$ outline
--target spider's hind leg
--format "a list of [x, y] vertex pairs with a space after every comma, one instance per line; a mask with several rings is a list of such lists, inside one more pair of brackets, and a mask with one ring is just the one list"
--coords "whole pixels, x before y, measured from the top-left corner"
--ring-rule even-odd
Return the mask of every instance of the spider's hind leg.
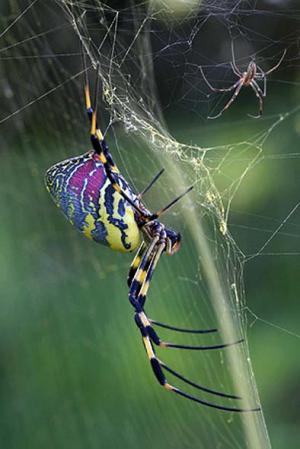
[[[151, 322], [146, 315], [144, 311], [144, 307], [149, 287], [154, 271], [162, 252], [165, 248], [165, 244], [161, 243], [155, 251], [155, 243], [152, 248], [147, 250], [147, 254], [143, 258], [139, 268], [138, 268], [131, 284], [129, 295], [130, 301], [135, 308], [136, 312], [135, 320], [141, 331], [148, 335], [152, 342], [159, 347], [168, 348], [172, 348], [192, 350], [205, 350], [222, 349], [242, 342], [242, 339], [232, 343], [207, 346], [199, 346], [183, 345], [174, 343], [166, 342], [161, 339], [153, 328]], [[172, 326], [163, 325], [163, 323], [158, 323], [165, 327], [169, 328]]]
[[199, 390], [215, 395], [227, 398], [236, 399], [241, 399], [240, 397], [223, 393], [204, 387], [189, 380], [172, 369], [158, 359], [153, 348], [150, 338], [142, 333], [143, 343], [155, 377], [161, 386], [168, 391], [171, 391], [194, 402], [213, 408], [225, 411], [242, 413], [247, 412], [260, 411], [260, 407], [250, 408], [237, 408], [215, 404], [199, 398], [183, 391], [169, 383], [163, 371], [164, 369], [185, 383]]
[[[171, 348], [189, 350], [199, 350], [201, 351], [222, 349], [244, 342], [243, 338], [235, 342], [222, 344], [212, 345], [207, 346], [205, 345], [185, 345], [168, 342], [161, 339], [153, 328], [150, 321], [146, 315], [144, 311], [140, 311], [135, 318], [137, 324], [151, 340], [155, 345], [164, 348]], [[194, 333], [202, 333], [197, 331]]]
[[218, 328], [204, 329], [196, 329], [182, 328], [173, 326], [151, 319], [149, 319], [149, 320], [151, 324], [152, 325], [156, 326], [175, 331], [176, 332], [187, 333], [196, 334], [200, 334], [213, 333], [218, 332]]
[[[182, 391], [168, 383], [163, 371], [165, 370], [186, 384], [201, 391], [218, 396], [237, 400], [242, 398], [235, 395], [225, 393], [205, 387], [188, 379], [158, 359], [153, 348], [153, 344], [163, 347], [166, 347], [160, 339], [154, 330], [151, 322], [147, 317], [143, 309], [149, 285], [154, 269], [165, 246], [164, 242], [159, 245], [155, 239], [146, 251], [142, 244], [134, 260], [141, 258], [138, 268], [135, 268], [135, 273], [131, 282], [129, 297], [131, 303], [134, 307], [136, 311], [134, 318], [136, 324], [140, 330], [147, 355], [156, 378], [161, 385], [166, 389], [174, 392], [195, 402], [215, 408], [228, 411], [234, 411], [241, 412], [247, 410], [221, 406], [204, 401]], [[183, 347], [186, 349], [197, 349], [192, 347]], [[175, 345], [169, 347], [180, 347]], [[212, 349], [210, 347], [204, 349]], [[173, 328], [178, 330], [180, 328]]]

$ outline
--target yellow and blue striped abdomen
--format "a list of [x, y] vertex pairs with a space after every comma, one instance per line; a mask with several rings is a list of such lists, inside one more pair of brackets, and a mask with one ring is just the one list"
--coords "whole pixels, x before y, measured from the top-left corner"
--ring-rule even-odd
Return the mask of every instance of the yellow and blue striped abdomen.
[[[47, 188], [57, 206], [61, 208], [67, 219], [79, 230], [96, 242], [104, 244], [117, 251], [126, 252], [134, 251], [140, 243], [140, 232], [136, 222], [133, 208], [113, 187], [107, 176], [103, 165], [95, 152], [91, 151], [80, 156], [68, 159], [55, 165], [47, 170], [45, 180]], [[124, 178], [118, 175], [123, 188], [131, 199], [131, 191]]]

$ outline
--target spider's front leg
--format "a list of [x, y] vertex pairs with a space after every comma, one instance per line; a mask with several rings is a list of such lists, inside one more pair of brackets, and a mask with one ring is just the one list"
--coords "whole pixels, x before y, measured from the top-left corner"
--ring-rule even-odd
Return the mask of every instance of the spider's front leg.
[[98, 154], [99, 158], [103, 165], [107, 176], [111, 183], [113, 188], [140, 214], [144, 214], [135, 202], [131, 195], [123, 189], [124, 179], [122, 178], [110, 152], [103, 134], [99, 127], [97, 119], [98, 89], [99, 79], [98, 75], [99, 65], [97, 65], [96, 71], [97, 73], [94, 97], [94, 106], [91, 101], [89, 82], [87, 72], [85, 72], [85, 86], [84, 86], [86, 110], [91, 124], [90, 131], [90, 135], [91, 141], [94, 151]]

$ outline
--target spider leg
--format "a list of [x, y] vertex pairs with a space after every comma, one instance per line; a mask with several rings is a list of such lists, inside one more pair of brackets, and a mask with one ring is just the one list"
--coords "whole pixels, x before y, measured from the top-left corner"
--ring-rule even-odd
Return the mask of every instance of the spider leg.
[[150, 189], [163, 173], [164, 173], [165, 169], [164, 168], [160, 170], [150, 182], [138, 195], [138, 198], [141, 199], [143, 195], [145, 195]]
[[230, 64], [231, 68], [235, 75], [236, 74], [239, 78], [244, 75], [240, 72], [241, 71], [237, 72], [232, 62], [230, 62]]
[[82, 49], [82, 56], [84, 71], [84, 94], [85, 100], [86, 110], [88, 117], [91, 122], [93, 110], [91, 102], [90, 89], [88, 75], [87, 71], [86, 56], [84, 49]]
[[263, 72], [261, 68], [257, 65], [257, 70], [261, 71], [260, 72], [260, 73], [257, 72], [253, 80], [251, 81], [263, 81], [263, 88], [262, 93], [263, 91], [263, 97], [266, 97], [267, 87], [267, 79], [264, 72]]
[[201, 66], [200, 65], [200, 70], [203, 78], [205, 82], [208, 86], [213, 92], [228, 92], [233, 90], [239, 84], [240, 80], [239, 80], [231, 86], [228, 88], [216, 88], [212, 86], [206, 77]]
[[[132, 282], [139, 282], [139, 288], [131, 288], [131, 294], [135, 295], [137, 290], [139, 292], [137, 300], [131, 299], [131, 303], [135, 306], [136, 312], [135, 317], [135, 321], [142, 335], [144, 345], [154, 373], [156, 378], [163, 387], [185, 397], [201, 404], [227, 411], [235, 411], [239, 412], [259, 410], [255, 409], [248, 410], [221, 406], [199, 399], [180, 390], [168, 383], [163, 373], [164, 369], [185, 383], [195, 388], [218, 396], [234, 399], [242, 399], [238, 396], [225, 393], [205, 387], [188, 379], [162, 362], [157, 358], [152, 344], [152, 340], [149, 334], [150, 323], [145, 314], [142, 308], [149, 285], [152, 276], [157, 263], [165, 246], [164, 242], [158, 244], [156, 240], [154, 247], [144, 255], [140, 264], [139, 268], [141, 275], [137, 271]], [[147, 270], [144, 269], [147, 265]], [[151, 260], [149, 264], [149, 259]]]
[[[143, 270], [150, 266], [149, 265], [151, 261], [150, 254], [152, 249], [148, 253], [145, 258], [143, 256], [146, 249], [146, 243], [143, 241], [134, 258], [131, 265], [128, 276], [127, 281], [129, 288], [131, 285], [133, 280], [138, 269]], [[164, 323], [159, 322], [155, 320], [149, 319], [150, 323], [152, 325], [183, 333], [202, 334], [217, 332], [217, 329], [196, 330], [183, 328], [174, 327]], [[144, 259], [149, 259], [149, 262], [146, 264]], [[144, 298], [142, 306], [144, 306], [145, 300]], [[143, 287], [141, 283], [140, 288]], [[152, 244], [152, 248], [155, 247]], [[153, 273], [153, 266], [152, 271]]]
[[287, 50], [286, 48], [283, 52], [283, 53], [277, 64], [275, 65], [270, 69], [266, 72], [264, 73], [266, 77], [268, 75], [277, 69], [281, 64], [286, 54]]
[[[155, 249], [156, 241], [149, 248], [143, 257], [139, 267], [137, 270], [130, 287], [129, 297], [131, 304], [135, 306], [136, 313], [135, 317], [136, 323], [140, 328], [144, 328], [147, 334], [153, 342], [156, 345], [163, 348], [169, 348], [191, 350], [209, 350], [222, 349], [243, 342], [243, 338], [236, 342], [224, 344], [205, 346], [182, 345], [163, 341], [160, 338], [153, 328], [150, 321], [144, 311], [144, 306], [150, 284], [154, 271], [162, 253], [165, 248], [165, 244], [164, 242], [160, 244]], [[149, 257], [151, 257], [151, 262], [149, 263]]]
[[[156, 243], [152, 244], [149, 252], [145, 253], [146, 249], [146, 244], [147, 243], [143, 242], [137, 252], [132, 262], [129, 272], [128, 276], [127, 281], [128, 286], [131, 287], [134, 277], [136, 282], [140, 282], [136, 280], [145, 278], [145, 274], [141, 275], [135, 276], [138, 270], [144, 271], [148, 271], [151, 261], [151, 253]], [[217, 332], [217, 329], [212, 329], [198, 330], [174, 327], [164, 323], [149, 319], [149, 321], [152, 325], [183, 333], [199, 334], [203, 334]], [[139, 283], [139, 288], [135, 288], [135, 292], [131, 291], [131, 298], [133, 298], [134, 294], [138, 297], [138, 295], [140, 292], [143, 284]], [[139, 297], [140, 302], [139, 307], [143, 308], [146, 300], [146, 296], [142, 297], [144, 298]], [[152, 265], [151, 274], [152, 274], [154, 269]]]
[[256, 88], [258, 93], [263, 97], [265, 97], [264, 91], [261, 89], [257, 82], [253, 79], [251, 82], [255, 88]]
[[240, 79], [235, 85], [236, 89], [234, 92], [234, 93], [231, 98], [224, 107], [217, 115], [213, 116], [208, 116], [208, 119], [215, 119], [221, 116], [225, 110], [227, 110], [237, 97], [244, 83], [243, 84], [243, 79]]
[[133, 279], [139, 266], [146, 248], [146, 244], [145, 241], [143, 241], [138, 250], [131, 264], [128, 275], [127, 280], [127, 284], [130, 288]]
[[131, 283], [129, 293], [129, 299], [131, 303], [134, 307], [137, 313], [143, 313], [143, 308], [146, 298], [146, 294], [157, 263], [162, 253], [165, 248], [165, 242], [158, 244], [160, 238], [158, 234], [152, 241], [148, 249], [143, 256], [134, 276]]
[[259, 114], [255, 116], [250, 114], [248, 114], [250, 117], [255, 118], [259, 118], [262, 116], [263, 110], [263, 101], [264, 93], [254, 79], [250, 83], [250, 85], [254, 92], [255, 92], [256, 96], [259, 100]]
[[203, 386], [188, 379], [170, 367], [160, 360], [159, 361], [159, 362], [163, 369], [164, 369], [173, 375], [187, 384], [192, 386], [195, 388], [217, 396], [229, 398], [238, 400], [243, 399], [239, 396], [225, 393], [212, 389]]
[[[263, 97], [266, 97], [267, 89], [267, 81], [266, 77], [263, 78], [264, 82], [263, 93]], [[254, 79], [253, 81], [255, 81]]]
[[[143, 249], [143, 243], [140, 247], [132, 263], [132, 265], [129, 271], [128, 279], [128, 283], [130, 287], [129, 292], [129, 300], [137, 312], [142, 311], [143, 305], [136, 299], [140, 296], [141, 289], [146, 279], [149, 272], [149, 268], [152, 260], [155, 256], [154, 249], [157, 244], [159, 239], [159, 235], [154, 237], [149, 246], [148, 249]], [[164, 247], [160, 250], [163, 251]]]
[[[153, 328], [150, 321], [146, 315], [144, 311], [140, 311], [136, 317], [137, 324], [144, 326], [148, 336], [154, 344], [162, 348], [169, 348], [189, 350], [198, 350], [202, 351], [209, 350], [223, 349], [243, 342], [245, 340], [241, 339], [232, 343], [214, 345], [204, 346], [184, 345], [168, 342], [161, 340], [157, 333]], [[140, 295], [146, 297], [146, 288], [143, 284]], [[139, 299], [138, 297], [138, 302], [144, 303], [146, 299]]]
[[113, 160], [107, 144], [97, 122], [97, 111], [98, 89], [99, 78], [98, 76], [99, 64], [97, 64], [96, 71], [97, 75], [95, 87], [94, 102], [94, 107], [92, 107], [88, 77], [85, 70], [85, 98], [87, 113], [91, 123], [90, 136], [94, 151], [98, 154], [100, 160], [104, 166], [107, 176], [115, 190], [138, 212], [142, 216], [144, 215], [143, 211], [136, 205], [134, 201], [124, 190], [120, 181], [119, 171]]
[[196, 330], [192, 329], [180, 328], [168, 325], [164, 323], [162, 323], [152, 319], [149, 319], [149, 320], [152, 325], [160, 327], [178, 332], [185, 333], [198, 334], [202, 334], [218, 332], [218, 329], [215, 328], [202, 330]]
[[191, 186], [181, 194], [178, 196], [167, 205], [158, 211], [152, 214], [149, 218], [151, 220], [157, 219], [159, 217], [169, 209], [175, 205], [180, 199], [190, 192], [193, 188], [193, 186]]
[[257, 85], [258, 89], [259, 90], [260, 90], [263, 97], [265, 98], [267, 95], [267, 78], [264, 76], [263, 76], [258, 80], [263, 80], [264, 84], [264, 85], [263, 89], [260, 88], [256, 80], [258, 78], [253, 79], [252, 81]]
[[255, 80], [256, 79], [263, 79], [265, 77], [265, 73], [259, 65], [257, 63], [256, 68]]
[[[171, 391], [181, 396], [191, 400], [205, 406], [225, 411], [234, 412], [240, 412], [238, 413], [260, 411], [260, 407], [251, 408], [247, 409], [243, 408], [228, 407], [219, 405], [203, 400], [185, 392], [169, 383], [166, 378], [162, 370], [165, 369], [186, 383], [192, 386], [207, 392], [208, 393], [215, 394], [221, 396], [218, 391], [208, 389], [200, 385], [190, 381], [162, 363], [156, 356], [155, 352], [149, 337], [146, 335], [142, 336], [145, 349], [153, 371], [156, 378], [160, 385], [168, 391]], [[227, 395], [224, 397], [230, 397], [233, 399], [240, 399], [239, 397], [231, 395]]]
[[263, 91], [262, 92], [263, 97], [266, 97], [267, 89], [267, 80], [266, 75], [263, 71], [261, 67], [257, 65], [257, 72], [252, 80], [252, 81], [256, 82], [257, 86], [258, 86], [257, 80], [258, 81], [263, 81], [263, 89], [259, 89]]
[[231, 67], [233, 71], [236, 75], [240, 77], [243, 76], [243, 75], [237, 66], [236, 63], [235, 57], [234, 48], [233, 40], [231, 40], [231, 50], [232, 58]]

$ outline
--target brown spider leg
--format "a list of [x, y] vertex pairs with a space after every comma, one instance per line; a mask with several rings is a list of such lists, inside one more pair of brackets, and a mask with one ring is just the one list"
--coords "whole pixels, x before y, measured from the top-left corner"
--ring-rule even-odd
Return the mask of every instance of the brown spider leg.
[[241, 79], [236, 83], [236, 89], [232, 97], [231, 98], [221, 111], [217, 115], [213, 116], [209, 116], [206, 118], [211, 119], [215, 119], [221, 116], [225, 110], [227, 110], [237, 97], [244, 83], [244, 81], [245, 80]]
[[[234, 399], [242, 399], [238, 396], [221, 392], [203, 386], [188, 379], [159, 360], [157, 359], [158, 363], [165, 369], [173, 375], [181, 380], [197, 389], [204, 391], [208, 393], [223, 397]], [[152, 276], [157, 263], [165, 246], [164, 241], [162, 244], [158, 245], [156, 251], [154, 251], [151, 259], [151, 263], [149, 264], [146, 276], [140, 292], [139, 296], [145, 295], [149, 285]], [[151, 336], [148, 334], [149, 330], [149, 321], [143, 311], [141, 311], [136, 313], [135, 318], [136, 323], [140, 330], [143, 337], [143, 340], [148, 354], [147, 345], [148, 347], [147, 340], [150, 345], [149, 347], [155, 354], [151, 341]], [[151, 362], [152, 368], [155, 362]], [[138, 302], [145, 302], [140, 299]], [[156, 376], [156, 372], [154, 368], [153, 370]]]
[[253, 79], [251, 82], [251, 84], [252, 82], [254, 86], [262, 97], [264, 97], [264, 93], [260, 87], [259, 86], [257, 82]]
[[256, 95], [256, 96], [259, 100], [259, 114], [255, 116], [251, 114], [247, 114], [251, 117], [254, 118], [259, 118], [262, 116], [263, 112], [263, 102], [264, 94], [255, 80], [252, 80], [250, 83], [251, 88], [252, 88]]
[[236, 75], [240, 77], [243, 76], [243, 75], [237, 66], [235, 58], [234, 47], [233, 40], [231, 40], [231, 46], [232, 62], [230, 63], [233, 71]]
[[206, 77], [201, 66], [200, 65], [200, 70], [203, 78], [205, 82], [208, 86], [213, 92], [229, 92], [233, 90], [233, 89], [237, 87], [240, 82], [240, 78], [238, 81], [228, 88], [216, 88], [212, 86]]
[[265, 77], [265, 73], [259, 65], [257, 63], [256, 67], [256, 71], [257, 69], [255, 76], [256, 79], [263, 79]]
[[266, 72], [264, 72], [265, 77], [266, 76], [268, 75], [277, 69], [281, 64], [287, 52], [287, 49], [285, 49], [282, 55], [277, 64], [270, 69]]
[[264, 98], [266, 97], [267, 89], [267, 79], [264, 73], [260, 67], [258, 66], [257, 65], [257, 69], [260, 70], [260, 73], [256, 73], [255, 78], [254, 76], [253, 81], [263, 81], [263, 86], [262, 93]]
[[267, 81], [266, 77], [263, 78], [264, 82], [263, 95], [263, 97], [266, 97], [267, 91]]
[[234, 73], [235, 74], [240, 78], [244, 75], [240, 72], [241, 71], [237, 72], [232, 62], [230, 62], [230, 64], [231, 68]]
[[262, 94], [263, 92], [263, 97], [266, 97], [267, 89], [267, 79], [264, 72], [263, 71], [261, 67], [257, 65], [257, 72], [254, 78], [253, 77], [253, 81], [263, 81], [263, 87]]

